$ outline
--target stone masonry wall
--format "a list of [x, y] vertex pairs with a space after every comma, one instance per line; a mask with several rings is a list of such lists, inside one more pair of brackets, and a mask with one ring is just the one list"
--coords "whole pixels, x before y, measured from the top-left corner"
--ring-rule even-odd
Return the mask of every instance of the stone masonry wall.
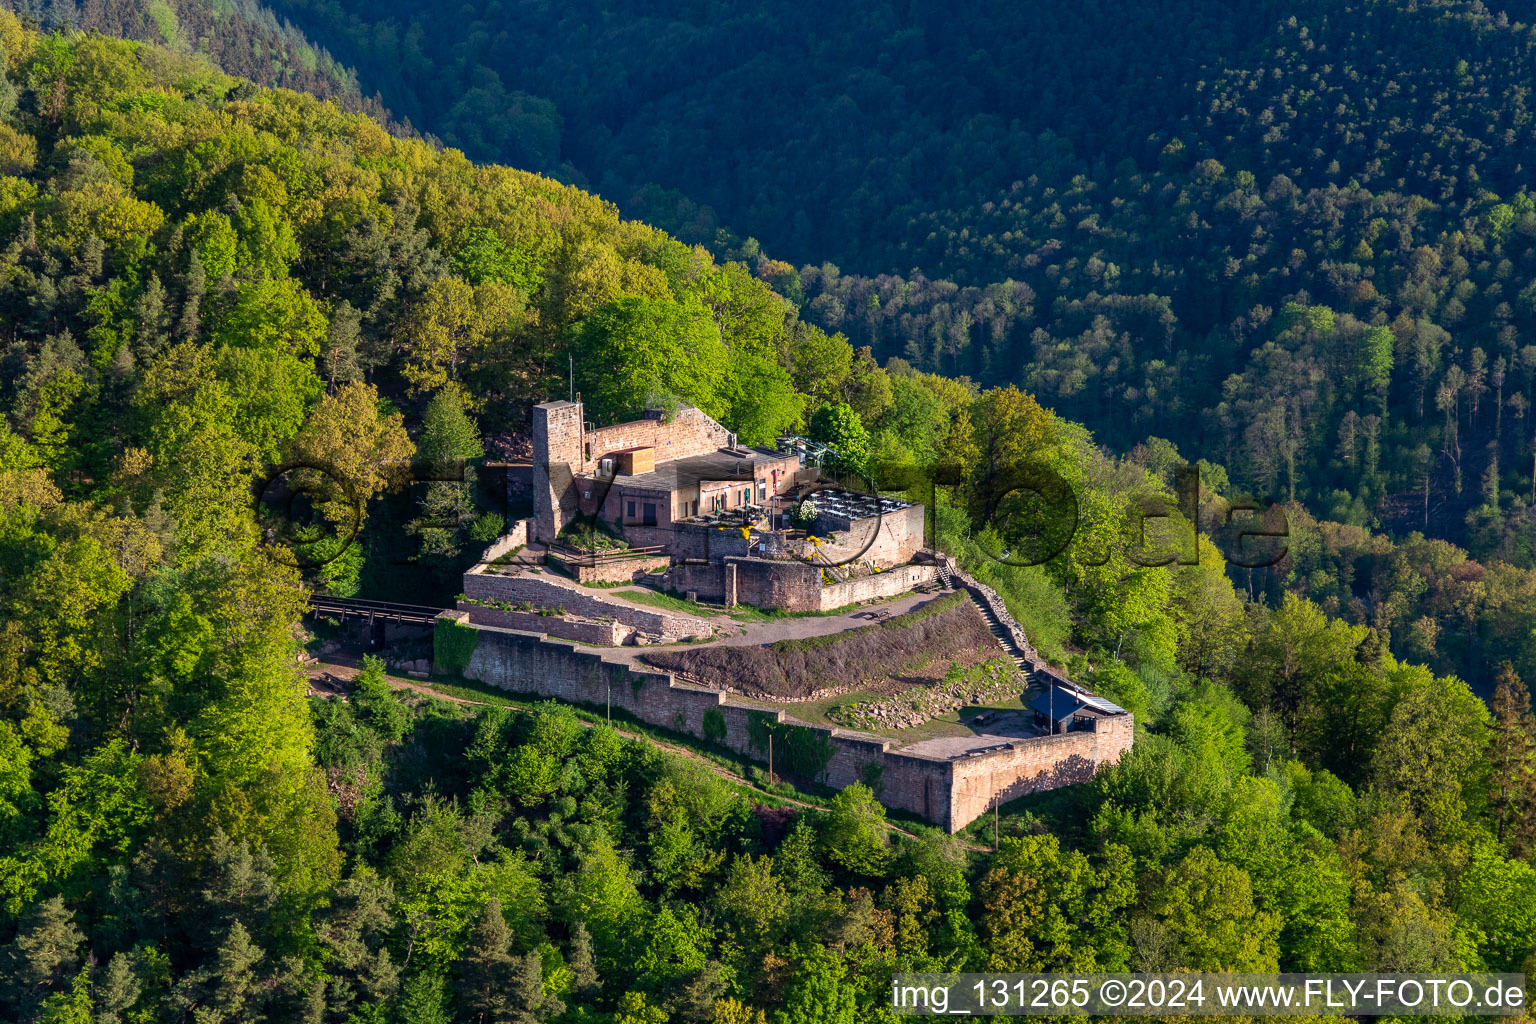
[[582, 407], [579, 403], [553, 402], [535, 406], [533, 410], [532, 435], [534, 450], [532, 487], [536, 526], [534, 539], [545, 542], [553, 540], [565, 526], [579, 514], [574, 470], [582, 458]]
[[490, 545], [482, 554], [480, 558], [481, 563], [488, 563], [528, 543], [535, 522], [531, 519], [524, 519], [513, 522], [507, 532]]
[[1013, 742], [996, 750], [954, 762], [950, 812], [951, 821], [970, 822], [995, 806], [1027, 794], [1090, 780], [1101, 765], [1115, 763], [1132, 744], [1134, 735], [1133, 715], [1127, 714], [1096, 720], [1096, 731], [1077, 731]]
[[[579, 472], [592, 473], [601, 459], [615, 452], [638, 447], [651, 447], [655, 449], [655, 461], [659, 463], [709, 453], [730, 445], [730, 432], [702, 411], [691, 407], [682, 407], [670, 422], [649, 417], [630, 422], [595, 428], [586, 434], [584, 456]], [[535, 461], [539, 453], [535, 448]]]
[[849, 523], [845, 520], [824, 521], [820, 516], [813, 531], [824, 529], [835, 535], [835, 540], [826, 543], [826, 534], [818, 534], [824, 542], [818, 550], [834, 563], [850, 559], [870, 562], [882, 568], [909, 563], [923, 545], [925, 511], [923, 505], [912, 505], [907, 508]]
[[733, 557], [725, 559], [726, 567], [736, 566], [736, 601], [762, 608], [776, 608], [791, 611], [827, 611], [865, 601], [894, 597], [932, 580], [935, 571], [931, 565], [912, 565], [840, 582], [823, 583], [821, 568], [797, 560], [779, 561]]
[[630, 582], [656, 569], [666, 569], [670, 564], [670, 557], [665, 555], [646, 557], [620, 558], [598, 562], [594, 565], [572, 564], [566, 561], [558, 554], [552, 553], [547, 556], [550, 561], [558, 562], [581, 583], [617, 583]]
[[701, 600], [719, 603], [724, 601], [725, 576], [723, 563], [713, 562], [706, 564], [684, 564], [672, 566], [663, 578], [664, 586], [675, 593], [684, 594], [692, 592]]
[[702, 618], [656, 610], [644, 609], [608, 598], [600, 592], [586, 592], [577, 584], [556, 578], [542, 576], [477, 573], [473, 571], [464, 575], [465, 597], [480, 601], [497, 601], [515, 604], [527, 601], [541, 608], [565, 608], [569, 613], [588, 618], [612, 618], [644, 634], [669, 640], [679, 640], [694, 636], [713, 634], [713, 626]]
[[[818, 727], [802, 726], [825, 736], [832, 755], [817, 781], [838, 789], [860, 780], [871, 784], [883, 805], [907, 811], [954, 832], [991, 808], [993, 800], [1087, 779], [1099, 764], [1117, 759], [1130, 744], [1132, 721], [1128, 715], [1100, 722], [1098, 732], [1078, 732], [1011, 743], [992, 753], [952, 759], [911, 755], [892, 750], [892, 741]], [[716, 730], [723, 726], [722, 746], [761, 762], [767, 755], [750, 741], [752, 716], [783, 724], [784, 712], [762, 710], [738, 703], [718, 691], [677, 683], [671, 675], [612, 661], [537, 634], [478, 626], [478, 642], [464, 673], [467, 677], [517, 693], [554, 698], [599, 709], [611, 704], [645, 722], [702, 738], [710, 735], [705, 716]], [[463, 612], [443, 612], [443, 617], [463, 622], [469, 617]]]
[[[479, 627], [479, 640], [464, 676], [514, 692], [553, 698], [598, 709], [611, 705], [651, 724], [700, 737], [705, 736], [705, 716], [713, 712], [719, 716], [715, 724], [724, 726], [723, 747], [765, 763], [766, 752], [752, 746], [750, 720], [755, 714], [777, 724], [786, 721], [781, 711], [766, 711], [733, 702], [720, 692], [676, 683], [670, 675], [603, 660], [600, 656], [536, 634]], [[826, 736], [834, 748], [826, 768], [816, 781], [838, 789], [858, 781], [873, 782], [882, 804], [914, 813], [952, 831], [965, 823], [951, 825], [949, 795], [952, 765], [944, 759], [917, 757], [890, 752], [890, 743], [809, 726]], [[443, 616], [460, 616], [464, 613], [445, 612]]]
[[467, 612], [471, 623], [509, 629], [537, 632], [564, 639], [597, 646], [619, 646], [635, 631], [634, 627], [626, 625], [612, 619], [603, 620], [569, 616], [547, 616], [534, 612], [526, 612], [487, 607], [467, 601], [460, 601], [457, 606], [459, 610]]
[[680, 593], [695, 592], [701, 600], [728, 602], [729, 566], [735, 569], [735, 602], [756, 607], [798, 611], [827, 611], [861, 602], [897, 596], [934, 580], [935, 568], [930, 565], [907, 565], [880, 573], [840, 582], [823, 583], [819, 567], [796, 560], [770, 560], [730, 556], [721, 562], [707, 565], [691, 564], [674, 565], [664, 578], [667, 589]]
[[892, 597], [905, 593], [933, 581], [935, 573], [934, 567], [929, 565], [905, 565], [876, 574], [827, 585], [821, 589], [819, 610], [828, 611], [851, 604]]
[[696, 523], [683, 523], [675, 526], [669, 541], [671, 554], [680, 562], [706, 561], [717, 561], [730, 555], [743, 556], [748, 555], [748, 541], [742, 535], [739, 529], [708, 526]]
[[[820, 611], [822, 586], [820, 570], [797, 560], [777, 561], [736, 557], [725, 558], [725, 603], [730, 604], [745, 604], [760, 608], [779, 609], [790, 611]], [[732, 569], [734, 569], [734, 593], [732, 593]]]

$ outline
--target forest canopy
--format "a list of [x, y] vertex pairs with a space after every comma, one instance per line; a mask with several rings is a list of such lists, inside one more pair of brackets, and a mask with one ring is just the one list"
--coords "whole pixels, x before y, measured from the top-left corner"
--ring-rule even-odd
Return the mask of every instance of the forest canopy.
[[[376, 122], [312, 97], [235, 79], [180, 51], [70, 32], [40, 34], [0, 11], [0, 607], [0, 1017], [28, 1022], [299, 1021], [309, 1024], [842, 1024], [885, 1019], [890, 976], [900, 970], [1532, 971], [1536, 966], [1536, 724], [1530, 709], [1536, 581], [1516, 560], [1479, 563], [1441, 539], [1392, 539], [1288, 509], [1296, 528], [1289, 578], [1230, 576], [1216, 542], [1175, 513], [1150, 542], [1191, 546], [1198, 559], [1145, 567], [1148, 502], [1169, 502], [1184, 458], [1167, 438], [1116, 453], [1034, 391], [858, 346], [801, 318], [792, 280], [755, 258], [724, 261], [558, 181], [390, 135]], [[840, 444], [863, 468], [955, 464], [958, 480], [934, 496], [935, 542], [999, 594], [1042, 652], [1138, 718], [1135, 748], [1088, 784], [1005, 809], [999, 846], [887, 819], [874, 784], [794, 794], [756, 771], [563, 705], [518, 703], [492, 691], [401, 690], [368, 658], [343, 699], [306, 693], [303, 614], [310, 596], [446, 585], [506, 524], [480, 485], [489, 443], [572, 375], [599, 420], [620, 420], [653, 403], [695, 402], [753, 441], [791, 429]], [[1397, 389], [1397, 328], [1299, 300], [1266, 321], [1271, 363], [1320, 361], [1360, 409], [1347, 465], [1368, 476], [1371, 427]], [[1057, 559], [1026, 567], [998, 557], [1027, 538], [1035, 508], [996, 490], [997, 471], [1033, 459], [1073, 487], [1080, 527]], [[317, 523], [363, 515], [360, 542], [322, 551], [338, 533], [288, 533], [252, 500], [276, 462], [334, 475], [313, 486]], [[1262, 374], [1230, 395], [1290, 417], [1292, 399]], [[1202, 514], [1233, 497], [1225, 467], [1206, 462]], [[1292, 447], [1272, 452], [1275, 479], [1306, 497]], [[1464, 429], [1447, 399], [1445, 430]]]
[[276, 8], [329, 39], [400, 110], [476, 158], [501, 159], [592, 185], [627, 210], [751, 267], [820, 327], [925, 371], [1026, 388], [1121, 452], [1154, 435], [1223, 469], [1237, 490], [1302, 502], [1313, 517], [1387, 532], [1402, 542], [1414, 531], [1461, 546], [1475, 559], [1536, 567], [1536, 348], [1525, 343], [1536, 326], [1536, 216], [1524, 172], [1536, 162], [1536, 128], [1527, 91], [1536, 63], [1530, 10], [1466, 0], [1220, 3], [1210, 0], [1048, 6], [987, 3], [957, 11], [899, 2], [831, 5], [796, 19], [767, 4], [695, 4], [660, 12], [642, 4], [466, 3], [445, 19], [430, 5], [349, 0], [278, 0]]

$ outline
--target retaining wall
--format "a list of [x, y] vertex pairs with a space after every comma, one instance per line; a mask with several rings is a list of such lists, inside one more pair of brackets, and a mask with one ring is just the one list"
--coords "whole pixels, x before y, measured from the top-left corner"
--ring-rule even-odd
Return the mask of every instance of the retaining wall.
[[1018, 741], [988, 752], [954, 761], [951, 804], [953, 818], [968, 822], [984, 814], [996, 804], [1010, 801], [1024, 795], [1089, 781], [1101, 765], [1115, 763], [1132, 744], [1134, 733], [1132, 714], [1095, 719], [1095, 731], [1076, 731]]
[[540, 608], [555, 609], [564, 608], [568, 613], [591, 619], [612, 618], [638, 632], [667, 640], [677, 640], [714, 633], [714, 627], [704, 619], [665, 611], [640, 608], [630, 604], [606, 598], [601, 591], [586, 591], [577, 583], [543, 575], [506, 575], [472, 570], [463, 577], [464, 596], [479, 601], [496, 601], [513, 604], [527, 601]]
[[[892, 750], [892, 741], [815, 726], [799, 726], [827, 748], [829, 755], [814, 781], [839, 789], [858, 781], [870, 784], [884, 805], [913, 813], [953, 833], [992, 807], [992, 801], [1088, 779], [1099, 764], [1117, 759], [1130, 742], [1132, 719], [1127, 714], [1093, 732], [1086, 731], [1010, 742], [997, 749], [955, 758], [915, 755]], [[650, 724], [710, 740], [759, 762], [766, 761], [766, 747], [759, 742], [765, 723], [782, 728], [788, 723], [783, 711], [758, 709], [735, 701], [718, 691], [678, 683], [670, 674], [612, 661], [539, 634], [478, 626], [476, 647], [462, 671], [465, 676], [512, 692], [547, 697], [600, 709], [610, 705]], [[468, 613], [448, 611], [439, 618], [467, 625]], [[775, 770], [787, 773], [781, 745]], [[457, 671], [458, 666], [438, 664], [438, 671]]]
[[[826, 540], [828, 532], [835, 538], [829, 543], [823, 543], [817, 550], [829, 560], [835, 562], [851, 559], [885, 568], [910, 562], [923, 545], [925, 508], [921, 505], [912, 505], [874, 517], [850, 521], [826, 515], [819, 515], [811, 532]], [[809, 500], [816, 501], [814, 493]]]
[[718, 563], [674, 565], [663, 579], [667, 588], [678, 593], [696, 592], [701, 600], [799, 612], [829, 611], [852, 604], [898, 596], [934, 580], [936, 569], [930, 565], [909, 565], [845, 581], [824, 583], [821, 568], [796, 560], [776, 560], [728, 556]]
[[459, 601], [457, 608], [467, 613], [472, 624], [535, 632], [591, 645], [606, 646], [619, 646], [635, 632], [635, 628], [611, 619], [598, 619], [574, 616], [546, 616], [538, 613], [487, 607], [470, 601]]
[[897, 596], [934, 581], [936, 571], [932, 565], [905, 565], [879, 573], [822, 586], [819, 610], [828, 611], [854, 603]]

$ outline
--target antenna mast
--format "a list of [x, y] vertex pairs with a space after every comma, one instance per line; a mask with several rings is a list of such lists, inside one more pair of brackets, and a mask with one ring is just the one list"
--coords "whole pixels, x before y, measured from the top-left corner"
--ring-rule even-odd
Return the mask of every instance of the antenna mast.
[[575, 398], [574, 385], [574, 357], [573, 353], [568, 353], [569, 365], [569, 377], [570, 401], [574, 402]]

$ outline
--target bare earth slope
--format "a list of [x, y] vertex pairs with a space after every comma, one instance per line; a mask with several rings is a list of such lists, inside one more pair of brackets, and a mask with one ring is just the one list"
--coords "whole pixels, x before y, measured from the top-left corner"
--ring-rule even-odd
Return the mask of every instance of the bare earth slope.
[[938, 598], [882, 622], [835, 634], [778, 642], [760, 647], [722, 646], [646, 653], [644, 662], [718, 689], [786, 699], [806, 699], [830, 690], [844, 690], [917, 672], [929, 665], [983, 660], [996, 654], [995, 642], [978, 610], [964, 595], [952, 594]]

